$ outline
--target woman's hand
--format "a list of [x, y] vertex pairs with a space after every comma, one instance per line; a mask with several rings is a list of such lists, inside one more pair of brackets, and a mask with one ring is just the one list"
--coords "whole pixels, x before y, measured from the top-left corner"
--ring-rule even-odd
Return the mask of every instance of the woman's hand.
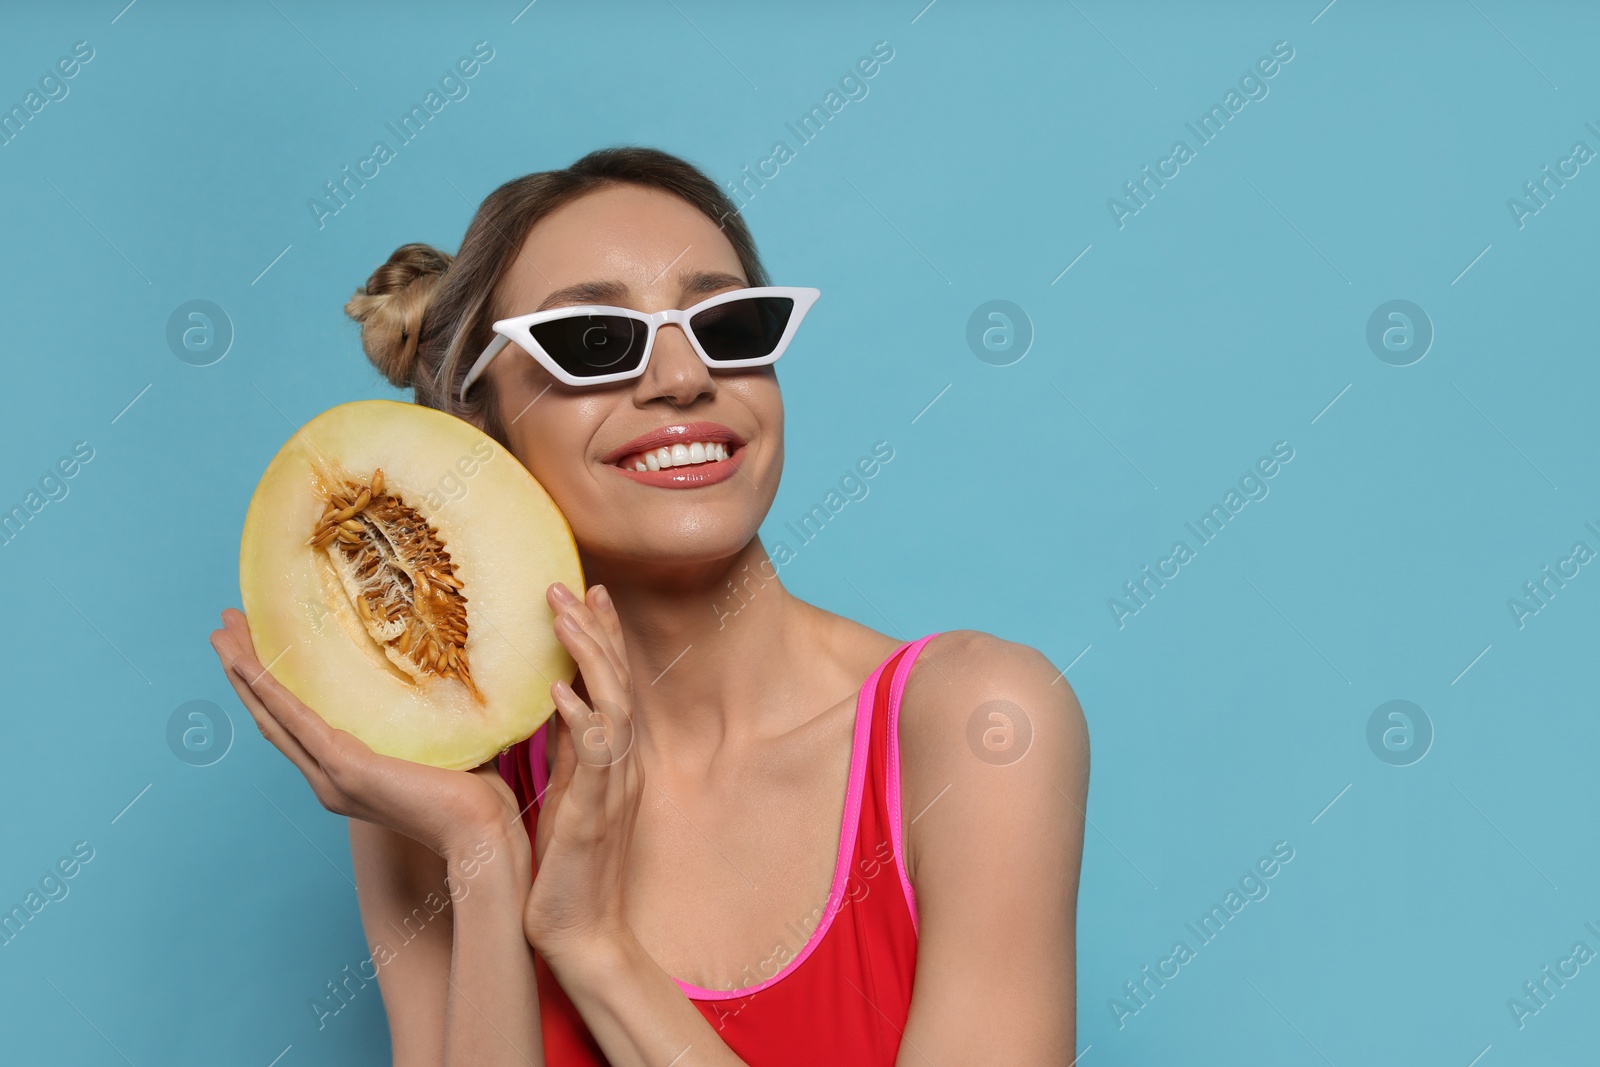
[[562, 958], [581, 958], [592, 951], [633, 937], [624, 917], [623, 890], [628, 853], [645, 778], [634, 745], [632, 685], [620, 621], [604, 586], [591, 587], [583, 604], [559, 581], [547, 589], [547, 600], [555, 613], [554, 630], [579, 667], [582, 696], [559, 680], [550, 687], [557, 711], [547, 739], [556, 754], [548, 788], [542, 802], [534, 846], [538, 869], [525, 908], [524, 927], [528, 941], [555, 965]]
[[335, 813], [379, 825], [418, 841], [449, 861], [488, 837], [505, 844], [531, 878], [531, 859], [514, 794], [497, 772], [493, 759], [472, 771], [445, 770], [379, 754], [349, 732], [335, 729], [267, 672], [257, 660], [244, 613], [230, 608], [222, 613], [224, 628], [212, 632], [210, 640], [230, 681], [262, 734], [302, 772], [322, 806]]

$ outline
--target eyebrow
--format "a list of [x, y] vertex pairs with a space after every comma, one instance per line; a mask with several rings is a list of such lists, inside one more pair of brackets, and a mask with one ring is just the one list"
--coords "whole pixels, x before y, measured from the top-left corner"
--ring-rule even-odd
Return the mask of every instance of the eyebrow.
[[[620, 305], [629, 293], [629, 287], [620, 282], [612, 280], [583, 282], [556, 290], [546, 297], [536, 310], [541, 311], [564, 305], [597, 304]], [[732, 287], [744, 288], [749, 285], [743, 278], [721, 271], [688, 271], [679, 276], [681, 289], [686, 296], [704, 296]]]

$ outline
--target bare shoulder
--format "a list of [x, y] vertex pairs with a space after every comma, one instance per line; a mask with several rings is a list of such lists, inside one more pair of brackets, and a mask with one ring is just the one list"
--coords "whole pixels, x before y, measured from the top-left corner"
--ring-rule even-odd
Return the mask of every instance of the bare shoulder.
[[[1038, 649], [978, 630], [954, 630], [940, 633], [923, 648], [911, 670], [902, 700], [900, 738], [903, 751], [931, 746], [943, 748], [953, 732], [963, 736], [974, 722], [984, 726], [996, 722], [995, 716], [1010, 718], [1020, 746], [1041, 730], [1083, 747], [1087, 758], [1087, 727], [1077, 695], [1061, 670]], [[1004, 738], [995, 734], [984, 749], [993, 763], [1016, 762], [1023, 754], [995, 750]]]
[[923, 851], [921, 822], [920, 813], [953, 798], [965, 808], [1022, 805], [1081, 815], [1088, 787], [1089, 739], [1085, 717], [1076, 694], [1058, 666], [1036, 648], [977, 630], [954, 630], [941, 633], [923, 648], [910, 673], [902, 699], [898, 732], [901, 752], [902, 808], [907, 826], [908, 866], [914, 870]]

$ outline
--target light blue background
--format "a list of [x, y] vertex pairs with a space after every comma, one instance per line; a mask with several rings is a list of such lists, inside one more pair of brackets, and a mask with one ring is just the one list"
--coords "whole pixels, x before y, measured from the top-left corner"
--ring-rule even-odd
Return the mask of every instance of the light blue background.
[[[342, 967], [366, 958], [344, 832], [240, 708], [205, 639], [237, 592], [237, 536], [254, 481], [293, 428], [335, 403], [395, 394], [367, 366], [341, 304], [397, 244], [420, 239], [454, 250], [478, 201], [499, 183], [612, 143], [652, 143], [732, 181], [881, 40], [895, 56], [745, 209], [774, 279], [825, 293], [780, 371], [788, 408], [788, 470], [769, 522], [769, 545], [881, 439], [896, 456], [782, 575], [796, 594], [901, 637], [972, 627], [1040, 648], [1067, 673], [1091, 723], [1093, 771], [1079, 913], [1079, 1046], [1084, 1064], [1554, 1065], [1592, 1056], [1600, 1015], [1600, 964], [1590, 964], [1519, 1030], [1506, 1003], [1600, 924], [1595, 643], [1600, 567], [1589, 565], [1520, 629], [1506, 602], [1600, 525], [1594, 259], [1600, 166], [1590, 164], [1520, 229], [1506, 202], [1600, 124], [1599, 15], [1576, 4], [1412, 3], [1161, 5], [911, 2], [788, 7], [681, 0], [619, 4], [620, 15], [566, 1], [330, 7], [289, 0], [217, 4], [110, 1], [8, 9], [0, 39], [0, 105], [10, 108], [79, 39], [96, 55], [0, 155], [6, 362], [0, 504], [12, 506], [79, 440], [96, 455], [0, 554], [7, 692], [0, 766], [0, 904], [9, 909], [80, 839], [96, 856], [0, 955], [6, 1062], [48, 1064], [387, 1063], [387, 1034], [375, 985], [319, 1030], [309, 1002]], [[1108, 1003], [1280, 840], [1296, 849], [1269, 889], [1120, 1029]], [[480, 40], [493, 62], [321, 230], [305, 205]], [[1106, 604], [1281, 440], [1295, 455], [1213, 543], [1120, 629]], [[1121, 230], [1106, 202], [1169, 146], [1279, 40], [1295, 57]], [[233, 717], [235, 747], [215, 766], [188, 767], [167, 748], [168, 716], [188, 700], [213, 700]], [[225, 359], [204, 368], [180, 362], [164, 340], [168, 315], [193, 298], [220, 304], [237, 334]], [[1420, 304], [1437, 333], [1425, 359], [1396, 368], [1367, 348], [1367, 317], [1393, 298]], [[1367, 717], [1391, 698], [1417, 702], [1437, 732], [1425, 759], [1396, 768], [1368, 749]], [[968, 316], [993, 298], [1019, 304], [1036, 336], [1019, 363], [991, 366], [967, 347]]]

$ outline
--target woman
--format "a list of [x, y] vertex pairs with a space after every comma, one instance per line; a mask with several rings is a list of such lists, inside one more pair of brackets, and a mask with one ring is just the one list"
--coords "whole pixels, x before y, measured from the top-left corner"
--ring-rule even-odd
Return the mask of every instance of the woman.
[[[580, 598], [556, 582], [547, 592], [558, 636], [580, 667], [578, 683], [551, 687], [556, 713], [536, 735], [474, 771], [445, 771], [378, 755], [295, 700], [255, 659], [244, 616], [229, 608], [211, 642], [262, 733], [299, 767], [326, 808], [348, 817], [362, 919], [370, 943], [416, 927], [415, 937], [376, 961], [397, 1064], [1015, 1064], [1066, 1064], [1074, 1059], [1074, 925], [1088, 770], [1087, 728], [1068, 682], [1039, 651], [982, 633], [956, 630], [905, 642], [800, 600], [783, 589], [758, 535], [783, 470], [783, 401], [771, 362], [712, 368], [700, 354], [776, 356], [805, 312], [806, 300], [741, 295], [769, 284], [743, 220], [717, 185], [687, 162], [650, 148], [597, 150], [566, 169], [511, 180], [481, 204], [455, 258], [418, 244], [401, 246], [349, 303], [368, 355], [391, 381], [494, 435], [539, 479], [571, 524], [589, 585]], [[580, 316], [539, 334], [506, 319], [555, 308], [602, 304], [647, 313], [710, 302], [693, 317], [648, 331], [646, 322]], [[437, 921], [407, 925], [423, 900], [450, 898]]]

